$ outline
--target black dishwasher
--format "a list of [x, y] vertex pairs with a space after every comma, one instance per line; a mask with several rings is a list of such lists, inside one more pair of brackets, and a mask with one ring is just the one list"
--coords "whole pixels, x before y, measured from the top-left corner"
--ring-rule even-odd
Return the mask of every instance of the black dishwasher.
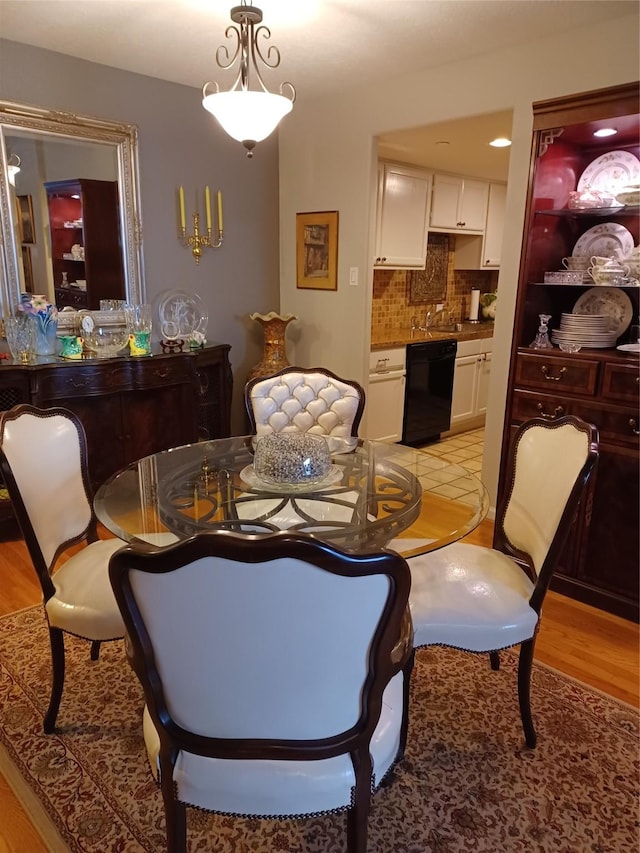
[[441, 433], [450, 429], [451, 406], [457, 341], [453, 340], [443, 340], [414, 343], [407, 345], [406, 372], [406, 382], [402, 444], [418, 445], [439, 439]]

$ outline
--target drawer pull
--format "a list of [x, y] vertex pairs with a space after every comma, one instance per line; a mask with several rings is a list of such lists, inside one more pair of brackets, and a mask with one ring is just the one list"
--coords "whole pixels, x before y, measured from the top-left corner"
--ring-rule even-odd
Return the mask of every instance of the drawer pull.
[[629, 425], [632, 431], [635, 435], [640, 435], [640, 431], [637, 427], [637, 423], [635, 418], [631, 418], [630, 420], [629, 418]]
[[550, 368], [546, 365], [542, 365], [541, 370], [546, 380], [556, 381], [560, 381], [564, 375], [567, 371], [567, 367], [561, 367], [558, 375], [554, 376], [549, 373]]
[[553, 413], [545, 413], [543, 410], [543, 406], [542, 402], [537, 404], [537, 409], [543, 419], [550, 420], [555, 419], [559, 417], [563, 414], [564, 410], [563, 406], [556, 406]]

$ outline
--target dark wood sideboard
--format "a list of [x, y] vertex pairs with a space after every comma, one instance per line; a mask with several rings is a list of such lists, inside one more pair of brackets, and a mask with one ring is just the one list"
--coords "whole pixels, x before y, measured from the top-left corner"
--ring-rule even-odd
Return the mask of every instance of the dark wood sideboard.
[[[94, 489], [110, 476], [131, 462], [152, 453], [195, 441], [229, 436], [232, 382], [228, 345], [214, 343], [197, 350], [164, 354], [156, 351], [149, 357], [120, 356], [115, 358], [66, 361], [58, 358], [40, 359], [40, 363], [29, 365], [0, 362], [0, 412], [20, 403], [30, 403], [41, 408], [63, 406], [80, 417], [87, 434], [90, 478]], [[0, 501], [0, 523], [13, 517], [10, 501]], [[43, 477], [47, 463], [43, 460]]]

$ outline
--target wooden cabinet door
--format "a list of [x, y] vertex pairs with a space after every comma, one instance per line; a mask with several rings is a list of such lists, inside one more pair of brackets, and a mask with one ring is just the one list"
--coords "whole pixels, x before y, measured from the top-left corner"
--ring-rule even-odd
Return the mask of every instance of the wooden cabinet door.
[[463, 182], [459, 213], [459, 228], [472, 231], [484, 231], [486, 223], [489, 189], [488, 183], [464, 178]]
[[504, 184], [490, 184], [489, 189], [489, 196], [485, 232], [483, 246], [482, 269], [499, 268], [501, 261], [501, 253], [503, 238], [507, 188]]
[[484, 354], [482, 361], [478, 365], [477, 399], [476, 412], [479, 415], [486, 415], [489, 391], [492, 357], [492, 352]]
[[451, 427], [476, 415], [476, 409], [478, 378], [478, 361], [482, 356], [476, 355], [456, 357], [451, 412]]
[[197, 438], [197, 418], [198, 414], [195, 390], [193, 386], [185, 384], [143, 389], [121, 395], [122, 418], [123, 430], [122, 434], [125, 465], [150, 454], [184, 444], [196, 442]]
[[374, 264], [377, 266], [424, 269], [426, 261], [428, 217], [431, 188], [431, 173], [422, 170], [388, 164], [383, 164], [380, 175], [378, 199], [376, 245]]
[[430, 220], [430, 227], [455, 230], [460, 227], [460, 201], [462, 193], [462, 179], [458, 177], [437, 174], [434, 176]]

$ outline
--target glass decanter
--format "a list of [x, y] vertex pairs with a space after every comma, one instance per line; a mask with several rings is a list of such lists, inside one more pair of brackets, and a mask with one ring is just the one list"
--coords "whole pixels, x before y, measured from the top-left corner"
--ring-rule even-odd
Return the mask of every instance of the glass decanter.
[[531, 348], [538, 349], [545, 349], [554, 348], [549, 338], [549, 333], [548, 324], [552, 315], [540, 314], [539, 316], [540, 324], [535, 338], [530, 345]]

